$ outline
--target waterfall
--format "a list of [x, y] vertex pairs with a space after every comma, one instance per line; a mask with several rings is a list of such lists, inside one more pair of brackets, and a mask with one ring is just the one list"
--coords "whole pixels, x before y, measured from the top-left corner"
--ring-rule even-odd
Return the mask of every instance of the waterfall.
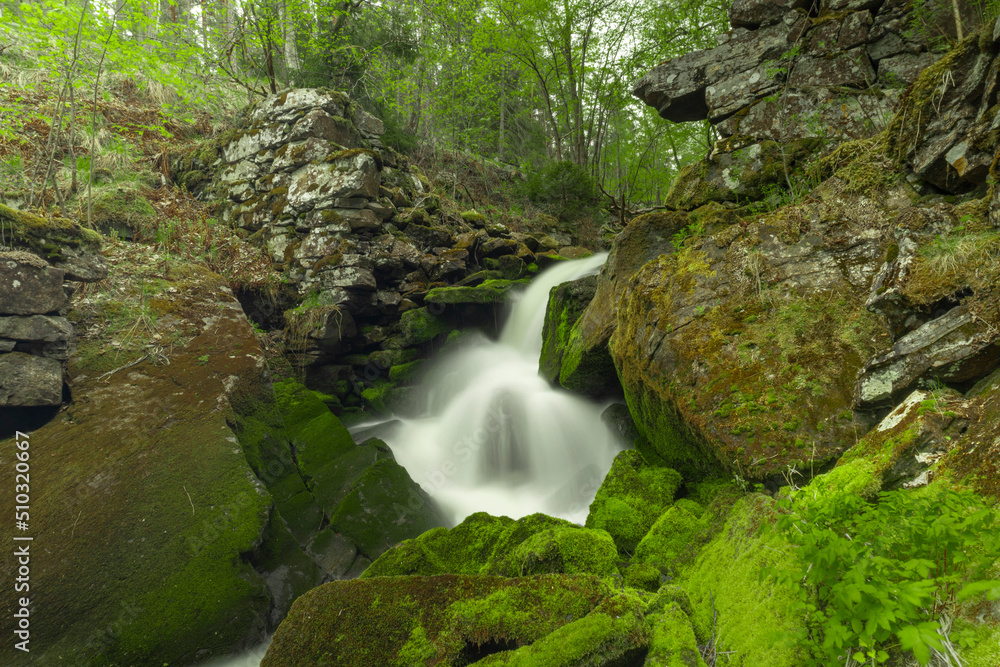
[[378, 431], [410, 474], [456, 522], [477, 511], [518, 518], [538, 511], [583, 523], [590, 503], [620, 446], [600, 417], [600, 405], [553, 387], [537, 374], [542, 343], [541, 333], [551, 287], [598, 271], [607, 254], [600, 254], [585, 259], [558, 263], [535, 278], [524, 292], [514, 296], [513, 308], [498, 341], [475, 334], [436, 361], [421, 385], [427, 396], [428, 411], [423, 417], [395, 420]]

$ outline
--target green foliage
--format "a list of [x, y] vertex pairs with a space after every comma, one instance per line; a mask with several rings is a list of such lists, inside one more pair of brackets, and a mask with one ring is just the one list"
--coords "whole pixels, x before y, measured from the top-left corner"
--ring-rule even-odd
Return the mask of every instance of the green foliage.
[[530, 171], [525, 185], [526, 193], [530, 200], [546, 208], [562, 220], [568, 220], [579, 216], [581, 212], [593, 206], [597, 198], [597, 189], [595, 181], [586, 169], [568, 161], [549, 163], [539, 169]]
[[[935, 486], [919, 491], [902, 490], [882, 493], [874, 505], [853, 494], [839, 494], [812, 500], [808, 492], [799, 492], [782, 504], [787, 513], [777, 523], [787, 539], [798, 547], [798, 569], [769, 570], [777, 580], [798, 590], [797, 610], [806, 620], [793, 642], [812, 651], [809, 665], [839, 664], [848, 656], [859, 662], [878, 664], [886, 662], [897, 638], [902, 649], [911, 651], [919, 663], [926, 666], [933, 650], [943, 651], [949, 639], [938, 618], [946, 611], [951, 611], [958, 600], [977, 594], [1000, 595], [1000, 582], [983, 582], [1000, 555], [1000, 533], [996, 529], [996, 516], [974, 493]], [[958, 636], [959, 644], [968, 643], [967, 632]], [[963, 582], [973, 582], [962, 589]]]

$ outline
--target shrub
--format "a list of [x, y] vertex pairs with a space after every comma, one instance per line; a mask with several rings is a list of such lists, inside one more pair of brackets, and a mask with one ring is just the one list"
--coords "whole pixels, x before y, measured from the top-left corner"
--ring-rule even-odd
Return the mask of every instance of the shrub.
[[[911, 651], [919, 663], [926, 666], [932, 652], [945, 650], [950, 638], [939, 619], [960, 599], [987, 591], [992, 598], [1000, 594], [1000, 582], [983, 581], [1000, 556], [1000, 532], [995, 528], [996, 516], [974, 493], [936, 486], [919, 491], [902, 490], [882, 493], [874, 505], [851, 493], [813, 502], [807, 490], [796, 494], [783, 505], [788, 512], [777, 525], [798, 548], [799, 570], [770, 571], [778, 580], [797, 589], [799, 610], [807, 622], [795, 642], [808, 647], [815, 665], [841, 664], [848, 657], [860, 663], [877, 664], [887, 661], [897, 638], [901, 649]], [[974, 632], [968, 631], [954, 634], [960, 645], [968, 645]], [[960, 591], [963, 582], [972, 582]]]

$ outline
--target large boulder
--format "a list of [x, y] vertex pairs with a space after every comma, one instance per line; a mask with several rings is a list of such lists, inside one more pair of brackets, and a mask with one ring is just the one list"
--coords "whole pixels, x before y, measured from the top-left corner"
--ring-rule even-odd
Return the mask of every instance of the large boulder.
[[880, 320], [864, 309], [865, 295], [890, 245], [837, 177], [821, 188], [825, 200], [779, 210], [745, 226], [739, 224], [710, 236], [695, 236], [686, 240], [681, 250], [649, 262], [632, 278], [619, 305], [611, 348], [635, 423], [662, 461], [685, 474], [700, 474], [721, 467], [745, 479], [767, 477], [792, 464], [817, 468], [837, 457], [853, 439], [854, 375], [874, 353], [880, 337], [887, 338]]
[[[193, 266], [172, 298], [173, 327], [180, 335], [166, 364], [146, 358], [103, 376], [82, 365], [87, 360], [74, 355], [68, 367], [77, 400], [64, 413], [29, 435], [31, 476], [45, 482], [33, 488], [28, 534], [44, 545], [31, 560], [31, 654], [4, 649], [4, 664], [68, 661], [91, 664], [152, 664], [192, 662], [229, 653], [262, 638], [273, 602], [266, 576], [255, 569], [255, 554], [273, 521], [271, 497], [253, 474], [227, 422], [234, 415], [231, 400], [239, 386], [261, 386], [264, 355], [241, 308], [221, 277]], [[13, 467], [13, 443], [5, 442], [0, 455], [5, 466]], [[12, 586], [2, 597], [4, 607], [15, 607]]]

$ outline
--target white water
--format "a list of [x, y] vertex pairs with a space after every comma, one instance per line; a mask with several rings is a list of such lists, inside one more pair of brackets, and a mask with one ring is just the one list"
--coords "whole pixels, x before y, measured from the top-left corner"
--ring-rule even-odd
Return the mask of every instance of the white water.
[[[607, 254], [558, 263], [535, 278], [524, 292], [516, 296], [513, 308], [498, 342], [477, 335], [436, 362], [422, 384], [430, 396], [428, 415], [417, 419], [392, 420], [380, 434], [409, 473], [450, 515], [455, 524], [476, 511], [518, 518], [538, 511], [583, 524], [590, 504], [621, 445], [600, 418], [600, 405], [554, 388], [537, 374], [542, 341], [541, 333], [551, 287], [598, 271]], [[249, 667], [259, 665], [270, 639], [247, 653], [207, 663], [201, 667]], [[373, 427], [369, 424], [357, 427], [355, 431]]]
[[600, 405], [552, 387], [538, 375], [538, 361], [542, 343], [541, 332], [551, 287], [598, 271], [607, 255], [603, 254], [581, 260], [558, 263], [534, 279], [525, 292], [516, 296], [513, 310], [497, 342], [478, 335], [437, 361], [422, 383], [428, 394], [429, 410], [424, 418], [399, 420], [393, 428], [380, 434], [391, 447], [397, 459], [456, 523], [478, 510], [518, 518], [538, 511], [582, 523], [592, 500], [620, 445], [600, 417]]

